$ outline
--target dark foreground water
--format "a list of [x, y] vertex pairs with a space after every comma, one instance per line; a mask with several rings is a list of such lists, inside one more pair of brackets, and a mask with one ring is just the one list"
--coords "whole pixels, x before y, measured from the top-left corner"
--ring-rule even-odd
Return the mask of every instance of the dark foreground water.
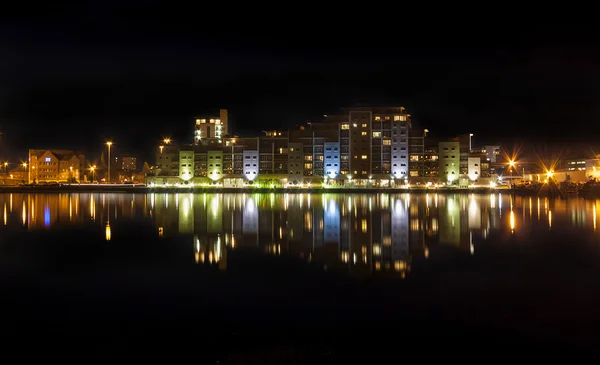
[[596, 351], [600, 342], [600, 233], [596, 226], [600, 201], [559, 200], [501, 195], [429, 195], [157, 194], [0, 194], [3, 222], [0, 226], [1, 331], [6, 338], [0, 348], [17, 352], [23, 361], [28, 356], [74, 357], [85, 363], [100, 358], [122, 359], [124, 355], [137, 359], [192, 360], [199, 363], [286, 363], [395, 362], [414, 356], [426, 361], [436, 358], [489, 360], [504, 356], [513, 360], [528, 356], [553, 359], [558, 355], [582, 356]]

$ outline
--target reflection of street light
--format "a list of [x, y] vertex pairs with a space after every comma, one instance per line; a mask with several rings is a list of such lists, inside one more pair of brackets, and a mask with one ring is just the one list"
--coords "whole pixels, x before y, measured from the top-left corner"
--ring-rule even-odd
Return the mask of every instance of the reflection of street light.
[[108, 177], [107, 175], [108, 181], [106, 182], [110, 183], [111, 179], [110, 177], [111, 163], [110, 151], [111, 149], [112, 141], [109, 141], [105, 143], [108, 147]]

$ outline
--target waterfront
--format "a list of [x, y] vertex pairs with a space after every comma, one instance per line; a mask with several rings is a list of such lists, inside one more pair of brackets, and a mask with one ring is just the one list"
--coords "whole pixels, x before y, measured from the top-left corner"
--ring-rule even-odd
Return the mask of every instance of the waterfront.
[[0, 228], [0, 267], [6, 306], [17, 331], [29, 320], [65, 322], [73, 326], [86, 322], [86, 327], [126, 320], [138, 329], [177, 325], [192, 328], [201, 323], [214, 334], [222, 331], [253, 332], [299, 328], [334, 337], [351, 334], [355, 339], [379, 337], [391, 329], [404, 329], [396, 334], [408, 343], [450, 336], [447, 343], [487, 339], [487, 346], [515, 344], [532, 349], [546, 346], [584, 351], [599, 343], [593, 324], [599, 319], [600, 230], [597, 225], [600, 201], [576, 199], [565, 200], [531, 197], [512, 197], [508, 194], [164, 194], [15, 194], [0, 195], [3, 222]]

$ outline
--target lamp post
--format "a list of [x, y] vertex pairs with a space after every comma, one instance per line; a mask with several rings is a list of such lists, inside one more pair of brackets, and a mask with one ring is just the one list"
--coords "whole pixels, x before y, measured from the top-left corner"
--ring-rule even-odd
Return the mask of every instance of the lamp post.
[[472, 150], [472, 137], [475, 135], [471, 133], [470, 135], [469, 133], [469, 154]]
[[111, 179], [110, 173], [111, 171], [111, 158], [110, 154], [111, 148], [113, 142], [111, 141], [109, 141], [105, 143], [108, 147], [108, 171], [107, 182], [110, 183]]
[[91, 166], [90, 169], [92, 173], [92, 183], [94, 182], [95, 172], [96, 166], [94, 165], [95, 166]]
[[510, 186], [511, 190], [513, 186], [512, 174], [512, 170], [515, 164], [515, 161], [511, 160], [509, 162], [510, 181]]
[[[28, 166], [27, 162], [23, 162], [22, 165], [24, 169], [24, 172], [26, 175], [27, 171], [27, 166]], [[29, 183], [29, 176], [27, 176], [27, 183]]]
[[8, 173], [7, 166], [8, 166], [8, 162], [6, 160], [3, 165], [4, 165], [4, 169], [6, 174]]
[[429, 131], [428, 129], [424, 129], [423, 132], [423, 141], [422, 164], [421, 162], [422, 170], [422, 177], [425, 178], [425, 147], [426, 149], [425, 141], [427, 134]]

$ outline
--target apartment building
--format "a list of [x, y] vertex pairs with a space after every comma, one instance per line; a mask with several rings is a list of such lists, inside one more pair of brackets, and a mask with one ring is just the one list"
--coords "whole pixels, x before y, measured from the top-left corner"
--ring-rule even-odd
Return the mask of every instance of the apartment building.
[[457, 183], [460, 175], [460, 143], [456, 141], [452, 141], [448, 142], [439, 142], [439, 146], [438, 150], [439, 156], [439, 168], [440, 182], [445, 183], [449, 185], [453, 185]]
[[[293, 184], [315, 183], [387, 186], [410, 183], [425, 184], [437, 183], [467, 185], [478, 182], [480, 178], [488, 178], [492, 175], [491, 160], [495, 160], [499, 150], [496, 145], [478, 149], [471, 149], [471, 135], [463, 135], [449, 139], [431, 138], [427, 129], [413, 128], [410, 116], [403, 107], [359, 107], [343, 108], [317, 122], [310, 122], [285, 130], [266, 130], [262, 136], [254, 137], [227, 136], [222, 134], [227, 117], [226, 110], [217, 118], [205, 118], [199, 122], [193, 145], [180, 148], [169, 144], [162, 144], [157, 151], [156, 176], [176, 177], [185, 182], [197, 177], [194, 182], [209, 183], [222, 183], [227, 186], [240, 186], [250, 181], [262, 184]], [[216, 125], [220, 125], [221, 134], [216, 134]]]
[[219, 113], [219, 117], [205, 117], [197, 118], [195, 122], [194, 135], [194, 144], [201, 144], [204, 139], [212, 139], [221, 140], [228, 135], [229, 131], [228, 113], [227, 109], [221, 109]]
[[27, 165], [28, 175], [26, 180], [30, 183], [51, 182], [74, 182], [81, 181], [85, 172], [85, 156], [82, 151], [66, 150], [45, 150], [33, 149], [29, 151], [29, 161]]

